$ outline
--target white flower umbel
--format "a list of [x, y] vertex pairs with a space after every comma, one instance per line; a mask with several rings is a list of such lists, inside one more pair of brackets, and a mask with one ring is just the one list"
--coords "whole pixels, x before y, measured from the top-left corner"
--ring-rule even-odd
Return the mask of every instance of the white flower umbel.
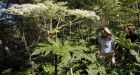
[[48, 18], [48, 17], [56, 19], [62, 17], [69, 16], [73, 15], [78, 17], [81, 18], [89, 18], [95, 20], [95, 19], [100, 20], [100, 17], [97, 15], [96, 14], [94, 11], [83, 10], [77, 9], [71, 10], [73, 9], [67, 9], [67, 7], [63, 5], [66, 3], [54, 3], [51, 1], [47, 1], [43, 3], [33, 4], [23, 4], [21, 5], [15, 4], [9, 8], [7, 9], [3, 9], [2, 11], [7, 13], [10, 14], [16, 15], [29, 16], [34, 16], [34, 17], [39, 15], [41, 15], [39, 14], [44, 15]]
[[46, 7], [44, 4], [40, 3], [36, 4], [24, 4], [20, 5], [16, 4], [13, 5], [7, 9], [2, 9], [2, 12], [5, 12], [9, 14], [20, 15], [30, 15], [33, 10], [37, 10], [41, 11], [47, 8]]
[[74, 9], [76, 10], [68, 10], [69, 14], [74, 15], [76, 15], [80, 17], [84, 17], [93, 19], [97, 18], [95, 19], [100, 20], [100, 17], [97, 15], [96, 14], [94, 11], [90, 11], [86, 10]]

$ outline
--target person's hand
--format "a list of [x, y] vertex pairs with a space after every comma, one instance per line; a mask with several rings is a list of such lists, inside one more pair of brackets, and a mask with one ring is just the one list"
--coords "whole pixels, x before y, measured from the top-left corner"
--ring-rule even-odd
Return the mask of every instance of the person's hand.
[[114, 50], [110, 51], [113, 53], [114, 53]]

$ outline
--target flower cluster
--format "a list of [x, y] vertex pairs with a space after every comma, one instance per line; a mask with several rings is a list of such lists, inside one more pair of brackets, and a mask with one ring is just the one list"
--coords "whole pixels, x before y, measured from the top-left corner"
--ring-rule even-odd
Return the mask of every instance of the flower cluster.
[[48, 17], [55, 18], [64, 16], [62, 17], [65, 17], [67, 15], [74, 15], [81, 18], [85, 18], [83, 17], [89, 18], [94, 20], [95, 19], [99, 20], [100, 19], [99, 15], [98, 17], [94, 11], [82, 10], [78, 9], [72, 10], [66, 8], [68, 7], [64, 6], [64, 3], [54, 3], [50, 1], [49, 2], [45, 2], [43, 5], [43, 3], [33, 4], [24, 4], [20, 5], [16, 4], [12, 5], [11, 7], [7, 9], [3, 9], [3, 12], [5, 12], [9, 14], [20, 15], [24, 16], [28, 15], [27, 16], [31, 15], [34, 16], [34, 15], [36, 16], [40, 14], [40, 12], [44, 11], [43, 12], [42, 14], [47, 16]]
[[40, 3], [36, 4], [24, 4], [20, 5], [16, 4], [13, 5], [7, 9], [2, 9], [2, 11], [8, 13], [8, 14], [21, 15], [30, 15], [33, 10], [40, 10], [41, 11], [47, 8], [46, 7], [44, 4]]
[[80, 17], [84, 17], [93, 19], [97, 18], [95, 19], [100, 20], [100, 17], [97, 15], [96, 14], [94, 11], [90, 11], [86, 10], [74, 9], [76, 10], [68, 10], [69, 14], [74, 15], [76, 15]]

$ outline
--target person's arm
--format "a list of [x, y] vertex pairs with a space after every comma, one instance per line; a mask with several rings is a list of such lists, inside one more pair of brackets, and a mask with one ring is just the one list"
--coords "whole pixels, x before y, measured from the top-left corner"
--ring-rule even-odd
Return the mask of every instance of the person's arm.
[[115, 50], [115, 42], [112, 46], [112, 52], [116, 51]]
[[112, 52], [116, 51], [115, 50], [115, 41], [112, 37]]

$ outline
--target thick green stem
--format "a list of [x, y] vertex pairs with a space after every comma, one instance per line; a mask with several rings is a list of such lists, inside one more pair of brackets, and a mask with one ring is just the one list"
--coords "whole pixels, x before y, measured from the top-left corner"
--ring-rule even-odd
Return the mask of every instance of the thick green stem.
[[74, 75], [73, 72], [73, 70], [70, 66], [70, 74], [73, 75]]

